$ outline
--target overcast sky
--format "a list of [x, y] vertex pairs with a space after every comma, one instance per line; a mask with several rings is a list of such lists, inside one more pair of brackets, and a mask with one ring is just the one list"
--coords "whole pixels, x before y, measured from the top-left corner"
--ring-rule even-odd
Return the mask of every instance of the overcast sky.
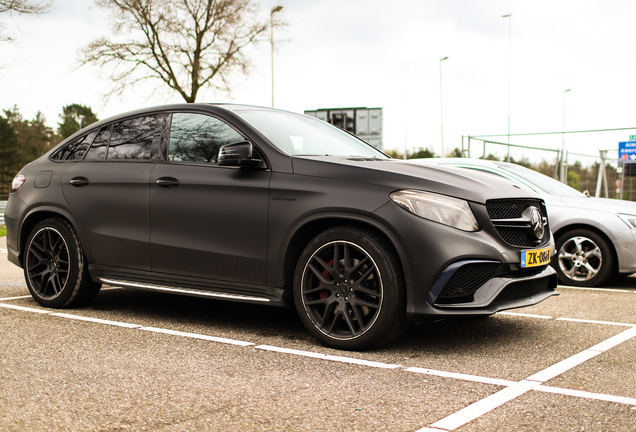
[[[286, 0], [283, 11], [291, 27], [275, 36], [286, 41], [278, 44], [275, 59], [276, 107], [297, 112], [309, 109], [344, 107], [383, 107], [384, 147], [396, 149], [426, 147], [441, 153], [440, 89], [440, 57], [450, 57], [442, 63], [444, 150], [461, 147], [461, 135], [507, 134], [508, 124], [509, 24], [512, 23], [511, 90], [511, 133], [562, 131], [564, 90], [571, 89], [565, 96], [565, 130], [582, 130], [636, 127], [636, 65], [635, 34], [636, 2], [628, 0], [531, 0]], [[38, 17], [24, 16], [2, 17], [19, 43], [0, 45], [0, 109], [18, 106], [25, 117], [31, 119], [39, 109], [45, 114], [49, 125], [56, 128], [61, 107], [74, 102], [91, 106], [100, 119], [141, 107], [181, 101], [178, 96], [161, 92], [152, 94], [151, 87], [137, 89], [122, 98], [103, 100], [110, 83], [92, 67], [77, 68], [77, 51], [94, 39], [111, 34], [107, 17], [88, 0], [57, 0], [54, 13]], [[271, 102], [270, 50], [267, 43], [249, 50], [255, 66], [249, 78], [237, 77], [232, 95], [202, 94], [197, 102], [232, 102], [269, 106]], [[615, 149], [619, 140], [627, 140], [634, 131], [566, 136], [567, 150], [596, 155], [599, 149]], [[561, 136], [527, 138], [514, 138], [510, 141], [545, 147], [560, 147]], [[259, 4], [266, 15], [276, 1], [264, 0]], [[501, 18], [510, 12], [513, 19]]]

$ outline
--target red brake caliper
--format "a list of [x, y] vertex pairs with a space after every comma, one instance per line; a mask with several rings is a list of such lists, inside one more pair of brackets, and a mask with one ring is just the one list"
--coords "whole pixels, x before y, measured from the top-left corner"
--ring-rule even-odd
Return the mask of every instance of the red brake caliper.
[[[329, 291], [325, 290], [321, 291], [320, 292], [320, 299], [326, 299], [329, 295]], [[321, 273], [326, 277], [330, 276], [328, 270], [325, 270]], [[334, 260], [332, 259], [329, 263], [328, 261], [328, 265], [331, 266], [333, 265]], [[322, 284], [322, 282], [320, 282], [319, 286], [323, 285]]]

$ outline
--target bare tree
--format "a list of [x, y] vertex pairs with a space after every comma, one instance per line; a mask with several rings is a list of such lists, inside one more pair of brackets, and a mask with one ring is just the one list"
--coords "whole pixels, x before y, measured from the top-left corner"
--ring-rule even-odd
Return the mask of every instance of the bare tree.
[[[51, 1], [21, 0], [0, 0], [0, 14], [10, 13], [9, 14], [14, 12], [20, 14], [42, 14], [49, 13], [53, 8]], [[6, 25], [0, 20], [0, 41], [9, 42], [14, 40], [6, 31]]]
[[246, 74], [251, 64], [243, 51], [246, 46], [256, 42], [272, 27], [285, 26], [275, 15], [261, 17], [257, 6], [253, 5], [250, 0], [96, 0], [96, 6], [111, 12], [114, 32], [119, 37], [118, 41], [102, 38], [92, 42], [80, 52], [81, 65], [93, 64], [107, 69], [114, 86], [111, 94], [120, 94], [127, 88], [145, 80], [159, 80], [181, 95], [186, 102], [194, 103], [201, 88], [209, 87], [215, 90], [229, 91], [229, 77], [236, 73]]

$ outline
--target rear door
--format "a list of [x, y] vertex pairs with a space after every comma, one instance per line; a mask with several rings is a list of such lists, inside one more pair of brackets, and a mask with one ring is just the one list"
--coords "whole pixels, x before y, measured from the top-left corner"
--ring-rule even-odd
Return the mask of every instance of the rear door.
[[77, 163], [63, 175], [63, 190], [66, 200], [79, 221], [84, 231], [93, 262], [100, 265], [143, 270], [151, 270], [149, 247], [150, 227], [148, 182], [154, 166], [152, 152], [157, 153], [163, 124], [164, 134], [167, 114], [141, 116], [110, 124], [102, 127], [94, 139], [83, 160]]

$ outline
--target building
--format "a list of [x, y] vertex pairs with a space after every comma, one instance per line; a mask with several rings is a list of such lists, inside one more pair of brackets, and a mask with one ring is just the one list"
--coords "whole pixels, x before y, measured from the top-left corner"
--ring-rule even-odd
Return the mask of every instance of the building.
[[305, 115], [312, 116], [341, 128], [355, 135], [380, 150], [383, 148], [382, 139], [382, 108], [373, 108], [359, 107], [357, 108], [334, 108], [311, 110], [304, 111]]

